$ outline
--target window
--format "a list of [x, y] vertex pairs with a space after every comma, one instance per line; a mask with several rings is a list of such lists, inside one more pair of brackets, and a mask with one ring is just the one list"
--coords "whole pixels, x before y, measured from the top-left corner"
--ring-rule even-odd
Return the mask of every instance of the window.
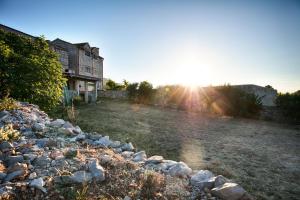
[[89, 51], [85, 51], [85, 55], [88, 56], [90, 56], [90, 52]]
[[91, 73], [91, 67], [87, 66], [85, 68], [85, 72], [90, 73]]

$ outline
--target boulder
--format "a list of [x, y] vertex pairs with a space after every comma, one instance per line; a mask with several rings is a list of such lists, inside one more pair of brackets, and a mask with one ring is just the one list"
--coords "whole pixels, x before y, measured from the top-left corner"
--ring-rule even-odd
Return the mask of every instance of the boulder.
[[94, 159], [96, 160], [93, 160], [89, 163], [88, 168], [91, 173], [92, 173], [92, 177], [97, 181], [104, 181], [105, 179], [105, 171], [102, 166], [98, 164], [98, 160]]
[[84, 183], [89, 182], [91, 181], [93, 177], [91, 173], [84, 171], [78, 171], [76, 172], [70, 177], [71, 179], [74, 183]]
[[192, 186], [197, 187], [200, 191], [205, 189], [206, 188], [210, 189], [214, 187], [214, 183], [215, 179], [213, 173], [207, 170], [201, 170], [196, 173], [196, 174], [191, 177], [190, 181]]
[[142, 151], [138, 152], [133, 155], [133, 159], [131, 159], [135, 162], [139, 162], [144, 161], [147, 159], [147, 155], [146, 155], [145, 151]]
[[183, 162], [179, 162], [169, 168], [168, 173], [172, 176], [185, 177], [189, 176], [192, 172], [192, 169], [187, 166], [189, 165], [187, 165]]
[[224, 200], [237, 200], [241, 198], [246, 192], [242, 187], [235, 183], [226, 183], [218, 187], [212, 189], [211, 192], [214, 196], [218, 197]]
[[125, 158], [129, 158], [135, 153], [131, 151], [125, 151], [120, 154]]

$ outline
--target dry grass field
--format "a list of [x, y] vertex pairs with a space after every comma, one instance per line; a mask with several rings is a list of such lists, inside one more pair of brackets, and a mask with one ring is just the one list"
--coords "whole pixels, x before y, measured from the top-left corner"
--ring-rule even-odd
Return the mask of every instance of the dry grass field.
[[217, 174], [222, 174], [236, 181], [258, 199], [300, 199], [300, 130], [294, 127], [267, 122], [247, 119], [237, 119], [225, 117], [221, 117], [205, 116], [200, 114], [135, 104], [131, 104], [125, 101], [111, 100], [101, 100], [101, 102], [95, 105], [87, 105], [78, 107], [78, 124], [86, 131], [96, 131], [104, 135], [108, 135], [112, 138], [124, 141], [129, 140], [136, 146], [138, 150], [145, 150], [150, 155], [158, 154], [163, 155], [166, 159], [181, 160], [185, 162], [194, 169], [209, 169]]

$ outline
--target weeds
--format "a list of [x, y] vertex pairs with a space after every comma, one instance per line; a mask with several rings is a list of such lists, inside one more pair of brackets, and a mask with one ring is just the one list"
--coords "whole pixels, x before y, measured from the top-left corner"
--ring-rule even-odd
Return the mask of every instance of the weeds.
[[141, 175], [141, 196], [144, 198], [148, 199], [155, 198], [160, 191], [164, 188], [165, 183], [164, 176], [156, 172], [152, 171], [145, 171], [144, 174]]
[[2, 128], [0, 128], [0, 140], [1, 142], [5, 141], [9, 141], [18, 140], [20, 138], [20, 134], [19, 131], [13, 129], [13, 128], [12, 124], [10, 124]]
[[6, 98], [1, 99], [0, 102], [0, 111], [7, 110], [7, 111], [17, 109], [18, 107], [17, 102], [12, 98], [4, 97]]

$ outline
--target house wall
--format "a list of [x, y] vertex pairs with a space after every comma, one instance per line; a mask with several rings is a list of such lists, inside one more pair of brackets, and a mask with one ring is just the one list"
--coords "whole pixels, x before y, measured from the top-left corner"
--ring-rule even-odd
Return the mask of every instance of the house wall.
[[59, 60], [63, 66], [64, 72], [67, 69], [69, 69], [69, 59], [68, 52], [62, 49], [56, 48], [54, 46], [54, 51], [58, 53], [59, 55]]
[[64, 41], [57, 39], [53, 41], [52, 40], [52, 45], [60, 47], [67, 50], [68, 56], [68, 60], [69, 68], [67, 69], [74, 70], [72, 71], [76, 74], [78, 74], [78, 69], [75, 67], [78, 66], [78, 52], [77, 47], [70, 43], [68, 43]]
[[79, 49], [79, 75], [81, 75], [93, 77], [103, 79], [103, 63], [102, 59], [98, 58], [94, 58], [92, 54], [89, 56], [88, 57], [85, 53], [85, 50], [81, 49]]

